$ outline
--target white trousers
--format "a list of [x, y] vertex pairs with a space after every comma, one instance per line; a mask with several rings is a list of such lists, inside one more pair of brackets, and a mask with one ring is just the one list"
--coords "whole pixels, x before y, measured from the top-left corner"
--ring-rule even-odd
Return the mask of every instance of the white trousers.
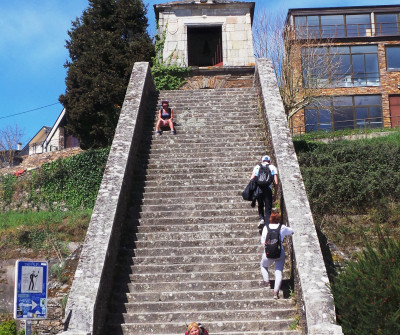
[[268, 259], [265, 254], [265, 252], [263, 253], [262, 258], [260, 263], [260, 267], [263, 278], [265, 282], [269, 282], [269, 276], [268, 267], [275, 263], [275, 280], [274, 291], [277, 292], [279, 291], [282, 281], [282, 272], [284, 267], [285, 259], [285, 254], [283, 249], [282, 248], [280, 258], [274, 259]]

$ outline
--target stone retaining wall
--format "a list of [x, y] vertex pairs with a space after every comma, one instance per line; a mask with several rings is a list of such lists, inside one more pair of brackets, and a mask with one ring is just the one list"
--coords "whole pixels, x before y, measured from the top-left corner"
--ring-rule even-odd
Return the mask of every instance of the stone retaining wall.
[[297, 278], [296, 282], [300, 285], [301, 298], [305, 314], [306, 333], [312, 335], [335, 335], [342, 334], [342, 328], [336, 324], [336, 317], [333, 299], [329, 287], [329, 281], [326, 270], [304, 185], [290, 133], [285, 113], [271, 61], [267, 59], [258, 59], [256, 66], [255, 84], [260, 90], [265, 117], [272, 146], [280, 177], [286, 217], [289, 225], [294, 229], [293, 242], [293, 250], [296, 261], [294, 265]]
[[150, 107], [155, 92], [155, 88], [148, 63], [142, 62], [136, 62], [133, 69], [118, 124], [98, 195], [79, 262], [66, 307], [66, 318], [65, 326], [66, 334], [99, 334], [103, 324], [113, 278], [113, 269], [120, 238], [122, 224], [126, 215], [128, 198], [133, 176], [132, 172], [136, 162], [135, 157], [141, 143], [143, 118], [145, 113], [154, 111], [155, 105]]

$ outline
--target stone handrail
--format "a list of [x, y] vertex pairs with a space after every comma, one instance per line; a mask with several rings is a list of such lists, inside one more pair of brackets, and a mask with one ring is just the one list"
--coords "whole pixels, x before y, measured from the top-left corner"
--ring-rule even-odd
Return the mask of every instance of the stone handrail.
[[154, 107], [147, 104], [153, 100], [153, 96], [156, 91], [149, 67], [149, 62], [138, 62], [134, 65], [108, 159], [80, 258], [66, 306], [65, 334], [71, 335], [86, 334], [99, 334], [104, 323], [106, 309], [111, 290], [113, 277], [113, 268], [120, 239], [121, 229], [126, 213], [129, 190], [132, 184], [132, 168], [135, 164], [135, 154], [140, 147], [143, 125], [142, 119], [150, 106], [154, 111]]
[[258, 59], [256, 65], [255, 86], [259, 88], [264, 112], [265, 120], [269, 133], [271, 145], [279, 172], [282, 188], [282, 194], [284, 201], [288, 223], [294, 230], [293, 241], [294, 263], [297, 282], [300, 286], [301, 298], [305, 314], [306, 333], [312, 335], [337, 335], [342, 334], [342, 328], [336, 324], [336, 318], [333, 298], [329, 288], [329, 281], [312, 215], [294, 148], [278, 86], [271, 61], [267, 59]]

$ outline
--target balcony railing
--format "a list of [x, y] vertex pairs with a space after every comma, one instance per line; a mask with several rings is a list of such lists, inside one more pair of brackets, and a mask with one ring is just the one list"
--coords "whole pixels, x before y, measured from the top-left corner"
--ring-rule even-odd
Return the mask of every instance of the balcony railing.
[[388, 22], [386, 23], [377, 23], [373, 24], [369, 23], [355, 24], [340, 24], [309, 26], [296, 26], [296, 38], [302, 39], [331, 38], [343, 38], [366, 37], [395, 36], [400, 36], [400, 23], [392, 22]]

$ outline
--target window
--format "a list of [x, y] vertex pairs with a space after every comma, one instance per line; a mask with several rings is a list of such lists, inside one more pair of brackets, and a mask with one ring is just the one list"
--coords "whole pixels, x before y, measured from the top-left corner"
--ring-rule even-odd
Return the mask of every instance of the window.
[[306, 132], [321, 130], [327, 131], [332, 130], [362, 128], [366, 127], [371, 128], [382, 127], [382, 117], [381, 96], [377, 95], [362, 95], [360, 96], [337, 96], [326, 98], [319, 98], [305, 109], [305, 124]]
[[343, 15], [324, 15], [326, 16], [321, 16], [321, 36], [322, 38], [343, 37], [345, 36], [344, 23], [344, 19]]
[[386, 52], [387, 70], [390, 71], [400, 71], [400, 45], [398, 46], [386, 46]]
[[399, 33], [399, 14], [397, 13], [392, 13], [388, 14], [376, 14], [375, 17], [375, 33], [377, 36], [394, 35], [398, 35]]
[[372, 34], [370, 16], [369, 14], [357, 14], [355, 15], [346, 15], [346, 36], [348, 37], [367, 36], [371, 36]]
[[370, 14], [354, 14], [348, 15], [339, 14], [335, 15], [304, 16], [295, 16], [295, 20], [296, 36], [302, 38], [338, 38], [349, 37], [368, 36], [372, 36], [371, 21]]
[[363, 46], [351, 46], [331, 47], [309, 48], [303, 48], [302, 55], [303, 82], [306, 87], [349, 87], [372, 86], [379, 86], [380, 82], [378, 60], [378, 50], [376, 45], [365, 45]]

